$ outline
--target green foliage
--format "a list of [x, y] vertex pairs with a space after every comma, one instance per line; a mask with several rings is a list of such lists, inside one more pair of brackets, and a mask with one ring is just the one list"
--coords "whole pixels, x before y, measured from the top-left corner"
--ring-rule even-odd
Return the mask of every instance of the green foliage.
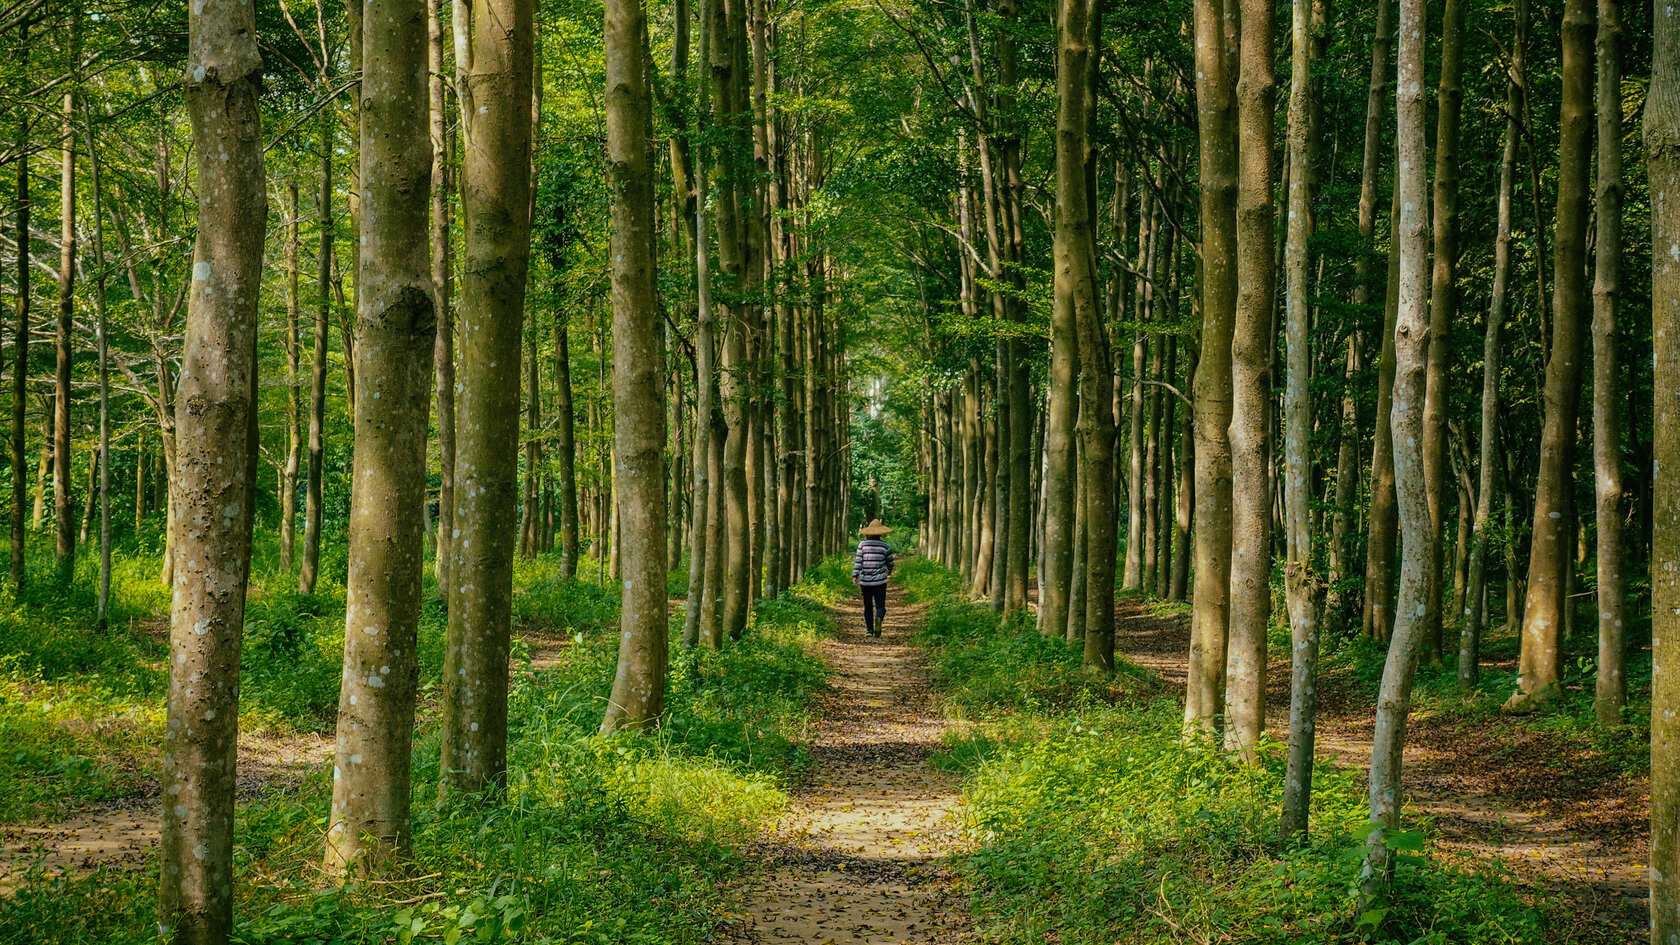
[[1148, 672], [1119, 660], [1114, 675], [1105, 677], [1081, 670], [1081, 650], [1059, 639], [1042, 636], [1027, 618], [1004, 622], [984, 607], [950, 597], [933, 601], [915, 640], [932, 651], [934, 677], [948, 707], [961, 715], [975, 716], [989, 712], [1043, 710], [1098, 704], [1154, 688]]
[[1303, 844], [1286, 843], [1276, 834], [1284, 771], [1276, 751], [1260, 767], [1250, 767], [1211, 746], [1184, 743], [1177, 703], [1160, 699], [1149, 704], [1091, 708], [1057, 716], [1046, 733], [1010, 743], [977, 767], [965, 791], [966, 827], [980, 846], [964, 863], [975, 882], [975, 914], [990, 941], [1036, 943], [1053, 935], [1063, 943], [1238, 941], [1253, 943], [1412, 942], [1516, 943], [1541, 940], [1539, 918], [1497, 874], [1471, 874], [1421, 854], [1424, 836], [1410, 833], [1395, 879], [1395, 898], [1379, 913], [1355, 919], [1365, 808], [1358, 775], [1326, 764], [1317, 770], [1310, 840]]
[[909, 600], [916, 602], [935, 600], [942, 597], [956, 597], [965, 593], [966, 587], [959, 574], [922, 555], [899, 557], [894, 574], [894, 581], [904, 589]]
[[[673, 652], [667, 718], [659, 731], [597, 735], [616, 655], [616, 597], [609, 588], [554, 578], [542, 558], [522, 566], [522, 577], [536, 581], [517, 596], [518, 623], [547, 645], [547, 630], [570, 634], [537, 670], [529, 660], [516, 671], [510, 699], [510, 775], [506, 798], [437, 805], [438, 743], [425, 726], [415, 750], [414, 866], [403, 874], [326, 890], [317, 885], [321, 829], [331, 790], [325, 771], [239, 807], [238, 942], [310, 945], [366, 945], [407, 942], [636, 943], [662, 945], [709, 942], [730, 919], [724, 887], [748, 865], [735, 848], [758, 835], [785, 806], [788, 777], [803, 762], [813, 698], [826, 681], [815, 643], [830, 628], [822, 608], [801, 591], [759, 605], [749, 633], [720, 652]], [[16, 896], [0, 900], [0, 942], [141, 944], [154, 940], [154, 882], [149, 869], [69, 878], [30, 877]], [[277, 654], [308, 648], [314, 630], [342, 612], [338, 599], [277, 594], [253, 610], [253, 645]]]

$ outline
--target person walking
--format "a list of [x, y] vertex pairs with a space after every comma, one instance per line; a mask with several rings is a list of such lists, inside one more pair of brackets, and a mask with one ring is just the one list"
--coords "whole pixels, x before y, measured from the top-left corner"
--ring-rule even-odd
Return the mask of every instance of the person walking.
[[881, 637], [884, 626], [887, 582], [894, 568], [894, 552], [883, 538], [892, 531], [877, 518], [859, 529], [860, 540], [855, 551], [851, 580], [861, 589], [866, 632], [869, 637]]

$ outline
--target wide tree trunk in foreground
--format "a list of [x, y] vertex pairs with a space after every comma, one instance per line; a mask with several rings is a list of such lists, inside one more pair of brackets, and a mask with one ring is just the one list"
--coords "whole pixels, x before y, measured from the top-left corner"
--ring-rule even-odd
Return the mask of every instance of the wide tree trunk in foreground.
[[534, 15], [533, 0], [490, 0], [480, 4], [454, 6], [457, 88], [461, 101], [464, 154], [462, 188], [465, 239], [459, 312], [463, 334], [474, 342], [463, 346], [457, 369], [456, 516], [445, 665], [440, 794], [446, 796], [498, 789], [506, 777], [508, 664], [511, 629], [512, 567], [517, 528], [517, 457], [520, 379], [522, 324], [529, 259]]
[[1286, 380], [1284, 398], [1284, 525], [1287, 553], [1285, 579], [1291, 638], [1291, 678], [1287, 768], [1284, 788], [1281, 832], [1286, 836], [1303, 835], [1307, 831], [1310, 803], [1317, 700], [1317, 663], [1319, 638], [1318, 585], [1313, 570], [1310, 508], [1312, 483], [1309, 438], [1312, 426], [1310, 390], [1309, 242], [1313, 233], [1314, 159], [1318, 86], [1311, 76], [1320, 41], [1314, 35], [1315, 20], [1323, 11], [1323, 3], [1295, 3], [1292, 10], [1291, 33], [1292, 58], [1287, 147], [1288, 175], [1286, 247], [1284, 257], [1286, 289]]
[[1233, 476], [1225, 744], [1255, 764], [1265, 717], [1266, 631], [1270, 616], [1271, 530], [1270, 459], [1268, 429], [1270, 402], [1269, 372], [1273, 351], [1272, 313], [1275, 278], [1272, 139], [1274, 88], [1272, 59], [1274, 4], [1269, 0], [1242, 0], [1238, 96], [1237, 296], [1231, 358], [1232, 411], [1229, 434]]
[[1623, 189], [1621, 150], [1621, 103], [1620, 24], [1618, 0], [1598, 0], [1597, 65], [1597, 178], [1595, 272], [1591, 334], [1593, 342], [1593, 438], [1595, 476], [1598, 655], [1595, 698], [1596, 716], [1602, 725], [1618, 724], [1626, 697], [1624, 658], [1623, 489], [1621, 466], [1621, 433], [1617, 354], [1615, 338], [1622, 244], [1621, 223]]
[[1652, 945], [1666, 945], [1680, 939], [1680, 670], [1680, 487], [1680, 255], [1664, 249], [1680, 245], [1680, 5], [1654, 3], [1652, 73], [1645, 109], [1644, 134], [1652, 209], [1652, 296], [1651, 330], [1654, 346], [1653, 528], [1651, 554], [1653, 687], [1652, 691], [1650, 908]]
[[436, 339], [435, 296], [428, 241], [414, 236], [427, 230], [433, 157], [428, 131], [426, 0], [365, 0], [365, 14], [385, 27], [364, 32], [361, 126], [361, 194], [355, 358], [360, 394], [354, 408], [355, 439], [349, 527], [344, 659], [335, 742], [335, 773], [324, 864], [327, 873], [341, 875], [409, 855], [410, 759], [419, 666], [416, 651], [426, 553], [423, 514], [427, 485], [426, 454]]
[[654, 175], [646, 17], [641, 0], [607, 0], [605, 19], [609, 190], [614, 194], [611, 215], [614, 428], [620, 515], [622, 599], [617, 670], [602, 726], [603, 732], [656, 725], [664, 707], [668, 625], [665, 538], [664, 446], [665, 442], [664, 356], [655, 271]]
[[1560, 650], [1573, 563], [1569, 507], [1573, 478], [1572, 457], [1580, 392], [1587, 289], [1585, 282], [1593, 120], [1593, 28], [1595, 16], [1588, 0], [1566, 0], [1562, 29], [1562, 83], [1551, 345], [1543, 392], [1545, 405], [1535, 497], [1527, 591], [1524, 606], [1518, 687], [1506, 704], [1509, 710], [1526, 710], [1557, 695], [1561, 664]]
[[1398, 228], [1396, 233], [1399, 266], [1392, 424], [1396, 489], [1401, 535], [1401, 567], [1395, 621], [1378, 696], [1369, 784], [1370, 821], [1375, 829], [1367, 836], [1360, 895], [1362, 909], [1385, 895], [1395, 864], [1385, 836], [1398, 829], [1401, 810], [1401, 777], [1406, 724], [1419, 650], [1424, 639], [1432, 536], [1422, 452], [1422, 418], [1429, 333], [1427, 310], [1429, 285], [1425, 153], [1425, 107], [1423, 97], [1425, 0], [1400, 0], [1397, 101]]
[[192, 126], [198, 186], [197, 232], [176, 411], [176, 448], [170, 483], [175, 530], [167, 716], [160, 782], [163, 804], [158, 930], [171, 945], [220, 945], [229, 939], [233, 921], [233, 849], [239, 666], [254, 510], [257, 385], [256, 338], [267, 208], [260, 113], [262, 64], [258, 50], [254, 5], [230, 0], [204, 0], [189, 12], [189, 62], [184, 89]]
[[1236, 157], [1235, 122], [1235, 64], [1225, 38], [1224, 6], [1221, 0], [1195, 0], [1196, 94], [1200, 144], [1200, 227], [1203, 259], [1201, 348], [1193, 383], [1195, 450], [1195, 562], [1185, 722], [1210, 732], [1223, 707], [1232, 523], [1232, 459], [1227, 433], [1232, 413], [1231, 342], [1236, 303], [1235, 240]]

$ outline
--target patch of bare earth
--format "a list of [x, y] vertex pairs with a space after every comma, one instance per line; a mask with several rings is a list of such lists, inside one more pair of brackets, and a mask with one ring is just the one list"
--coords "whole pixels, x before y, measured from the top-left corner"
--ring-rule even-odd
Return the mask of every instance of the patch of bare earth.
[[928, 766], [945, 727], [933, 698], [922, 651], [908, 644], [922, 607], [906, 606], [896, 587], [890, 592], [884, 638], [866, 638], [860, 613], [837, 613], [839, 633], [824, 645], [824, 654], [834, 674], [812, 747], [813, 764], [776, 834], [757, 849], [766, 867], [742, 890], [748, 919], [741, 935], [756, 945], [930, 945], [963, 941], [966, 923], [945, 857], [959, 847], [954, 813], [959, 797], [955, 779]]
[[[1611, 759], [1523, 719], [1474, 720], [1416, 712], [1409, 722], [1403, 781], [1408, 805], [1434, 820], [1438, 853], [1476, 869], [1496, 860], [1534, 901], [1558, 905], [1549, 914], [1569, 927], [1555, 930], [1572, 942], [1621, 944], [1644, 936], [1647, 925], [1646, 863], [1649, 855], [1648, 778], [1629, 778], [1620, 773]], [[1316, 737], [1318, 755], [1365, 773], [1369, 769], [1375, 694], [1348, 678], [1323, 679]], [[1156, 672], [1173, 687], [1182, 690], [1186, 677], [1189, 617], [1158, 615], [1144, 602], [1128, 599], [1118, 605], [1117, 646], [1127, 658]], [[1269, 665], [1268, 730], [1279, 740], [1286, 738], [1289, 666], [1284, 654]]]
[[[142, 867], [159, 838], [162, 809], [156, 781], [149, 779], [130, 796], [84, 807], [61, 819], [42, 824], [0, 824], [0, 895], [9, 894], [33, 867], [47, 874], [84, 873], [99, 868], [132, 869]], [[246, 800], [293, 785], [332, 762], [332, 737], [324, 734], [276, 735], [242, 732], [239, 739], [237, 797]], [[530, 656], [529, 671], [538, 672], [554, 667], [571, 640], [563, 633], [547, 631], [525, 631], [520, 634]], [[510, 675], [522, 671], [521, 661], [510, 662]]]

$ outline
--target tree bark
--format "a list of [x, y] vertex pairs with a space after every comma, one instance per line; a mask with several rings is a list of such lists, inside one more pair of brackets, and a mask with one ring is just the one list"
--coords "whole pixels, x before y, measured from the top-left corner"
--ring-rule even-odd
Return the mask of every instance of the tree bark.
[[457, 90], [461, 101], [464, 155], [462, 185], [465, 234], [460, 313], [463, 333], [472, 337], [457, 366], [456, 518], [445, 669], [440, 794], [445, 797], [500, 789], [505, 783], [507, 735], [507, 668], [511, 628], [512, 562], [517, 525], [518, 374], [507, 367], [521, 364], [521, 327], [529, 262], [531, 115], [534, 75], [534, 5], [532, 0], [489, 0], [471, 7], [463, 0], [455, 5]]
[[287, 182], [287, 216], [285, 223], [286, 295], [286, 326], [283, 338], [286, 360], [286, 452], [282, 469], [279, 502], [281, 509], [280, 548], [282, 568], [289, 573], [294, 567], [297, 510], [296, 499], [297, 482], [301, 467], [303, 446], [302, 411], [299, 387], [300, 353], [299, 319], [300, 305], [300, 211], [299, 190], [296, 179]]
[[324, 432], [329, 325], [332, 304], [331, 281], [335, 236], [333, 212], [333, 176], [334, 126], [330, 115], [323, 112], [321, 118], [321, 184], [317, 204], [319, 219], [317, 290], [317, 306], [313, 345], [303, 552], [299, 575], [298, 591], [303, 594], [313, 594], [318, 578], [323, 510]]
[[1429, 344], [1425, 158], [1424, 52], [1426, 28], [1425, 0], [1400, 0], [1397, 99], [1398, 226], [1396, 232], [1399, 265], [1392, 420], [1395, 478], [1401, 537], [1402, 564], [1396, 617], [1378, 696], [1369, 785], [1370, 822], [1374, 828], [1367, 836], [1359, 899], [1362, 911], [1385, 895], [1393, 874], [1393, 856], [1385, 838], [1399, 827], [1405, 730], [1419, 650], [1426, 630], [1424, 616], [1429, 590], [1432, 533], [1421, 444], [1427, 353]]
[[[25, 557], [27, 538], [28, 479], [26, 422], [30, 305], [31, 300], [30, 229], [31, 202], [28, 137], [28, 123], [20, 121], [18, 125], [15, 230], [17, 294], [14, 324], [11, 423], [12, 506], [11, 510], [9, 576], [14, 591], [21, 589], [26, 581]], [[25, 20], [19, 27], [19, 54], [22, 58], [21, 72], [28, 73], [28, 24]]]
[[1195, 449], [1194, 584], [1185, 718], [1187, 725], [1210, 733], [1223, 710], [1232, 532], [1232, 454], [1227, 432], [1232, 418], [1232, 336], [1236, 304], [1236, 199], [1235, 80], [1233, 56], [1226, 39], [1226, 5], [1236, 0], [1195, 0], [1196, 95], [1199, 130], [1201, 252], [1203, 257], [1201, 342], [1193, 386]]
[[577, 574], [579, 554], [580, 520], [576, 472], [575, 411], [571, 380], [569, 326], [562, 319], [556, 337], [556, 434], [555, 449], [558, 459], [559, 522], [561, 557], [561, 575], [564, 580], [574, 579]]
[[354, 407], [355, 441], [349, 526], [344, 659], [335, 742], [335, 776], [323, 868], [332, 876], [373, 870], [410, 856], [410, 769], [419, 662], [416, 654], [426, 556], [423, 511], [427, 488], [426, 454], [436, 341], [435, 294], [428, 242], [413, 237], [428, 228], [433, 151], [428, 132], [426, 0], [365, 0], [365, 14], [384, 27], [365, 32], [360, 117], [361, 205], [356, 300], [356, 373], [362, 389]]
[[1424, 656], [1432, 661], [1440, 659], [1443, 650], [1442, 557], [1446, 497], [1449, 487], [1447, 467], [1447, 369], [1452, 325], [1457, 316], [1458, 194], [1458, 138], [1463, 94], [1462, 85], [1465, 0], [1446, 0], [1443, 9], [1440, 77], [1438, 83], [1433, 214], [1433, 260], [1430, 317], [1431, 325], [1424, 410], [1424, 462], [1434, 540], [1431, 545], [1436, 555], [1429, 572], [1431, 581], [1425, 620]]
[[1562, 75], [1557, 208], [1553, 263], [1553, 326], [1543, 394], [1545, 406], [1535, 499], [1517, 690], [1507, 702], [1508, 710], [1525, 711], [1556, 696], [1560, 671], [1560, 635], [1564, 627], [1572, 562], [1571, 530], [1568, 524], [1573, 465], [1572, 461], [1581, 380], [1584, 316], [1587, 301], [1586, 268], [1591, 140], [1593, 128], [1592, 51], [1595, 13], [1586, 0], [1566, 0], [1562, 29]]
[[611, 213], [614, 426], [620, 515], [622, 600], [617, 670], [601, 731], [655, 726], [664, 708], [668, 619], [666, 597], [664, 458], [666, 411], [663, 396], [664, 350], [657, 296], [651, 89], [646, 17], [641, 0], [609, 0], [605, 9], [608, 157], [608, 186], [614, 195]]
[[[1363, 626], [1366, 636], [1379, 641], [1388, 641], [1394, 622], [1393, 604], [1398, 520], [1397, 495], [1395, 481], [1392, 405], [1395, 379], [1395, 327], [1398, 314], [1399, 255], [1391, 247], [1388, 257], [1388, 275], [1385, 299], [1381, 350], [1379, 355], [1375, 429], [1373, 443], [1365, 582], [1366, 586]], [[1398, 184], [1391, 204], [1391, 229], [1398, 231]]]
[[445, 91], [444, 35], [441, 20], [441, 0], [427, 0], [429, 125], [431, 142], [430, 266], [436, 325], [434, 356], [436, 418], [440, 473], [434, 571], [439, 597], [447, 601], [454, 528], [455, 383], [454, 356], [452, 209], [453, 139], [448, 127]]
[[170, 679], [160, 785], [164, 798], [160, 848], [159, 937], [175, 945], [221, 945], [229, 940], [233, 922], [233, 853], [239, 666], [254, 513], [257, 373], [256, 340], [267, 207], [260, 112], [262, 70], [253, 4], [208, 0], [190, 10], [185, 96], [192, 125], [198, 186], [198, 222], [176, 413], [176, 453], [171, 475], [171, 514], [176, 517], [170, 639]]
[[1240, 72], [1237, 89], [1239, 162], [1236, 239], [1237, 296], [1231, 358], [1233, 406], [1228, 435], [1233, 468], [1225, 743], [1252, 764], [1258, 762], [1258, 746], [1265, 719], [1266, 630], [1270, 614], [1271, 533], [1270, 468], [1268, 421], [1273, 334], [1271, 326], [1275, 278], [1272, 138], [1274, 89], [1272, 62], [1274, 4], [1269, 0], [1241, 0]]
[[1316, 180], [1312, 164], [1317, 146], [1312, 136], [1318, 125], [1318, 86], [1311, 76], [1321, 41], [1316, 33], [1324, 27], [1322, 2], [1293, 4], [1291, 20], [1291, 66], [1287, 152], [1289, 172], [1284, 263], [1286, 290], [1286, 380], [1284, 398], [1284, 527], [1287, 551], [1285, 579], [1291, 641], [1291, 678], [1287, 760], [1280, 832], [1287, 837], [1307, 834], [1316, 723], [1319, 623], [1317, 579], [1314, 575], [1310, 519], [1311, 467], [1309, 440], [1312, 426], [1309, 285], [1309, 245], [1314, 229], [1313, 201]]
[[1598, 655], [1594, 710], [1601, 725], [1618, 725], [1626, 698], [1624, 628], [1625, 604], [1622, 545], [1624, 490], [1621, 466], [1621, 433], [1616, 334], [1617, 307], [1620, 295], [1621, 223], [1623, 192], [1621, 145], [1622, 122], [1619, 0], [1598, 0], [1597, 65], [1597, 178], [1595, 268], [1592, 327], [1593, 351], [1593, 435], [1595, 476]]
[[1680, 672], [1676, 672], [1680, 639], [1680, 475], [1680, 344], [1680, 253], [1673, 248], [1680, 247], [1680, 5], [1655, 4], [1652, 12], [1652, 74], [1644, 111], [1644, 140], [1652, 206], [1652, 312], [1654, 417], [1651, 572], [1652, 660], [1653, 665], [1651, 761], [1650, 943], [1664, 945], [1680, 938]]
[[74, 503], [71, 434], [72, 373], [74, 357], [74, 296], [78, 254], [76, 223], [76, 118], [82, 12], [79, 2], [72, 4], [68, 55], [71, 61], [62, 102], [60, 255], [55, 343], [56, 366], [53, 403], [54, 411], [52, 476], [55, 530], [55, 561], [58, 579], [66, 582], [73, 574], [77, 535], [76, 507]]

